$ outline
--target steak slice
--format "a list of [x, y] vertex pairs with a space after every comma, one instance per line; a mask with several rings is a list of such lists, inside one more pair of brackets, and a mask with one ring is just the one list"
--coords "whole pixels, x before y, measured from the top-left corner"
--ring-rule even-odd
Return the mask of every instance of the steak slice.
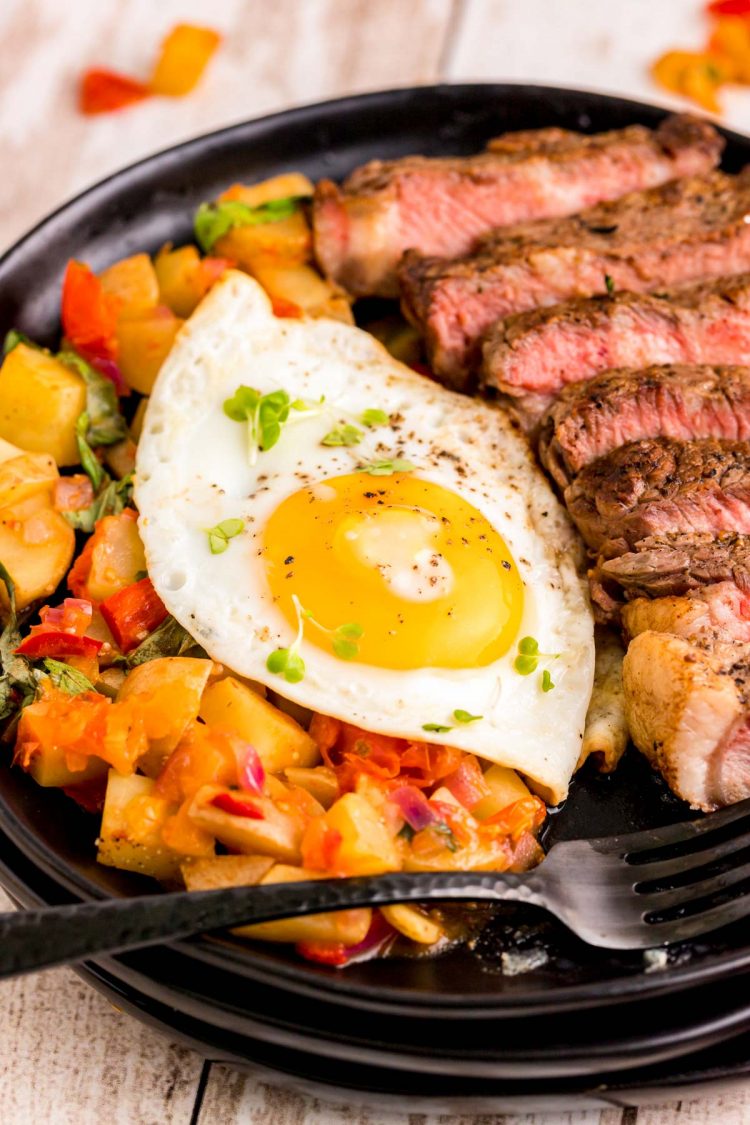
[[707, 172], [718, 164], [724, 141], [709, 123], [681, 114], [666, 118], [655, 131], [639, 125], [591, 136], [554, 128], [506, 134], [490, 142], [485, 153], [470, 157], [432, 158], [413, 156], [387, 162], [373, 161], [354, 171], [341, 188], [329, 180], [320, 181], [316, 189], [313, 212], [316, 255], [324, 271], [355, 295], [398, 296], [396, 266], [403, 252], [411, 247], [425, 254], [453, 257], [468, 252], [477, 236], [496, 226], [544, 217], [568, 215], [602, 200], [616, 198], [628, 191], [659, 185], [675, 178]]
[[750, 534], [750, 443], [709, 439], [684, 442], [662, 437], [631, 442], [596, 460], [583, 469], [563, 493], [569, 512], [590, 549], [607, 557], [615, 557], [649, 535], [691, 531], [717, 533], [728, 531]]
[[641, 597], [626, 603], [622, 608], [621, 619], [626, 636], [630, 639], [648, 630], [680, 636], [712, 652], [722, 646], [721, 651], [730, 651], [732, 646], [737, 644], [750, 645], [750, 596], [730, 581], [697, 588], [682, 596], [670, 596], [653, 599]]
[[732, 441], [744, 441], [750, 438], [750, 368], [671, 365], [649, 367], [644, 370], [615, 370], [599, 376], [588, 382], [569, 385], [544, 417], [541, 428], [539, 450], [542, 462], [562, 491], [584, 466], [624, 444], [642, 438], [663, 436], [685, 440], [714, 437]]
[[450, 386], [465, 388], [480, 365], [482, 337], [495, 322], [516, 313], [614, 289], [647, 292], [750, 270], [750, 225], [744, 220], [750, 212], [750, 167], [735, 177], [718, 172], [673, 182], [651, 190], [632, 192], [619, 200], [598, 205], [569, 218], [526, 223], [496, 230], [478, 241], [473, 255], [448, 261], [407, 251], [401, 263], [402, 304], [407, 317], [423, 331], [433, 372]]
[[600, 561], [596, 572], [604, 580], [618, 584], [627, 597], [646, 597], [655, 598], [667, 595], [682, 595], [703, 586], [729, 581], [735, 584], [743, 593], [750, 594], [750, 536], [731, 532], [718, 535], [689, 532], [648, 537], [638, 542], [633, 551], [615, 558]]
[[713, 655], [679, 636], [646, 630], [631, 642], [623, 663], [623, 684], [627, 719], [633, 740], [678, 796], [707, 812], [750, 796], [750, 668], [747, 651], [735, 652], [732, 662], [721, 665]]
[[621, 367], [638, 368], [658, 363], [744, 363], [750, 355], [750, 272], [657, 295], [626, 292], [581, 299], [514, 315], [491, 326], [483, 345], [482, 383], [514, 398], [523, 413], [534, 416], [569, 383], [589, 380], [603, 371]]

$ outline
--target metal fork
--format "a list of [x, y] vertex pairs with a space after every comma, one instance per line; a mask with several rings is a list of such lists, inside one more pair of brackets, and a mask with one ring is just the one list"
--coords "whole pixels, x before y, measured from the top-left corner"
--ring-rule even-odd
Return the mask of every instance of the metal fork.
[[750, 914], [750, 799], [724, 810], [690, 822], [616, 837], [564, 842], [554, 845], [542, 865], [519, 876], [494, 872], [400, 873], [351, 878], [161, 894], [74, 904], [0, 915], [0, 978], [133, 949], [227, 927], [328, 911], [401, 902], [498, 901], [515, 900], [546, 908], [588, 944], [613, 949], [642, 949], [672, 944], [711, 932]]

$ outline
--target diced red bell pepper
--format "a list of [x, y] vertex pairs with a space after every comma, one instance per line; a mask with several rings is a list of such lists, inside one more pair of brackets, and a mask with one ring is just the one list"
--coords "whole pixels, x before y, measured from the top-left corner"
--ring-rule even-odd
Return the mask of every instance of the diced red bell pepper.
[[92, 637], [82, 636], [65, 632], [58, 632], [46, 630], [31, 635], [25, 638], [14, 652], [32, 659], [48, 657], [57, 658], [72, 656], [89, 656], [96, 655], [103, 646], [103, 642]]
[[67, 266], [63, 283], [61, 315], [64, 333], [74, 348], [87, 360], [107, 359], [115, 360], [117, 351], [116, 332], [120, 303], [118, 299], [105, 292], [99, 279], [87, 265], [71, 259]]
[[284, 298], [276, 297], [271, 297], [272, 309], [274, 315], [279, 318], [300, 318], [302, 315], [302, 308], [297, 304]]
[[230, 815], [253, 819], [265, 819], [263, 812], [251, 801], [243, 798], [239, 798], [230, 793], [219, 793], [210, 802], [211, 806]]
[[296, 945], [296, 952], [307, 960], [336, 967], [343, 966], [349, 959], [347, 948], [342, 942], [333, 943], [301, 942]]
[[168, 612], [155, 590], [149, 578], [145, 577], [115, 593], [101, 603], [100, 608], [103, 617], [121, 651], [127, 653], [139, 644], [166, 619]]
[[106, 69], [92, 68], [84, 73], [81, 80], [79, 92], [79, 108], [85, 115], [94, 115], [119, 110], [151, 96], [151, 90], [146, 84], [121, 74]]
[[367, 954], [373, 955], [394, 937], [396, 932], [377, 909], [373, 913], [371, 925], [364, 939], [356, 945], [348, 946], [343, 943], [303, 942], [297, 944], [296, 949], [299, 955], [309, 960], [338, 967], [346, 964]]
[[706, 6], [706, 10], [711, 16], [720, 17], [736, 16], [745, 17], [750, 16], [750, 0], [712, 0]]

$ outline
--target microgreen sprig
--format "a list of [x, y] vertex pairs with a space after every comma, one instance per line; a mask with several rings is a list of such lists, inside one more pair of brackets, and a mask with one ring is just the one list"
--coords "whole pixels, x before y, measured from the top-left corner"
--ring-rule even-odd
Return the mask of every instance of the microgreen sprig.
[[[452, 718], [459, 724], [468, 724], [482, 719], [483, 715], [474, 715], [463, 709], [455, 709], [452, 714]], [[422, 725], [422, 729], [426, 732], [435, 733], [447, 733], [454, 729], [453, 726], [436, 723], [427, 723]]]
[[354, 622], [344, 624], [334, 629], [327, 628], [314, 618], [311, 612], [299, 606], [304, 618], [321, 631], [331, 637], [331, 643], [334, 654], [341, 659], [350, 660], [356, 658], [359, 652], [358, 641], [365, 633], [362, 626]]
[[453, 713], [453, 717], [458, 723], [467, 724], [483, 719], [483, 715], [474, 715], [467, 711], [460, 709], [456, 709]]
[[372, 428], [388, 424], [390, 420], [388, 414], [384, 410], [377, 408], [368, 408], [360, 416], [360, 421], [365, 427]]
[[427, 723], [422, 725], [422, 730], [431, 733], [447, 733], [453, 729], [451, 726], [434, 723]]
[[244, 530], [245, 524], [242, 519], [232, 518], [223, 521], [206, 531], [208, 538], [209, 549], [213, 555], [224, 553], [227, 549], [230, 540], [238, 535]]
[[360, 464], [357, 470], [367, 473], [372, 476], [384, 476], [414, 471], [415, 465], [408, 460], [398, 459], [388, 460], [379, 460], [367, 463]]
[[353, 424], [345, 423], [335, 427], [324, 436], [321, 440], [321, 445], [332, 447], [350, 447], [360, 443], [364, 435], [362, 430]]
[[[521, 639], [518, 644], [518, 653], [514, 661], [514, 668], [521, 675], [529, 675], [535, 671], [541, 659], [557, 659], [559, 654], [540, 653], [538, 642], [535, 638], [528, 636]], [[544, 669], [540, 678], [541, 690], [546, 693], [554, 689], [555, 685], [548, 670]]]
[[305, 663], [299, 652], [303, 636], [304, 624], [303, 610], [297, 597], [294, 594], [292, 598], [297, 616], [297, 633], [294, 641], [289, 647], [277, 649], [268, 656], [266, 663], [267, 670], [273, 674], [282, 675], [287, 682], [292, 684], [300, 682], [304, 678], [305, 672]]

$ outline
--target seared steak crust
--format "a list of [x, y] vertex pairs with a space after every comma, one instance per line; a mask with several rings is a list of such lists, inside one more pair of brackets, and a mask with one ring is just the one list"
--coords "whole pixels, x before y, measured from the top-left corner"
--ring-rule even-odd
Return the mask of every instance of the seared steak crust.
[[655, 438], [628, 443], [586, 466], [564, 492], [569, 512], [590, 549], [607, 557], [622, 553], [647, 536], [668, 532], [693, 531], [717, 533], [730, 530], [750, 534], [750, 443], [711, 439], [683, 442], [668, 438]]
[[596, 572], [605, 580], [617, 583], [629, 598], [642, 597], [655, 598], [670, 595], [682, 595], [704, 586], [730, 581], [745, 593], [750, 594], [750, 536], [731, 532], [714, 535], [706, 533], [687, 532], [648, 537], [636, 543], [633, 551], [610, 560], [601, 560]]
[[648, 292], [750, 270], [750, 226], [743, 220], [750, 211], [750, 168], [734, 177], [718, 172], [673, 182], [647, 191], [634, 192], [614, 202], [602, 203], [570, 218], [525, 223], [496, 230], [479, 240], [472, 255], [449, 262], [407, 251], [400, 267], [404, 314], [424, 330], [431, 365], [437, 376], [452, 386], [464, 387], [480, 363], [482, 337], [495, 322], [516, 313], [581, 297], [607, 293], [608, 289]]
[[434, 158], [412, 156], [392, 161], [373, 161], [354, 171], [341, 188], [326, 179], [317, 186], [314, 204], [315, 252], [324, 271], [356, 295], [397, 296], [396, 266], [403, 251], [412, 247], [426, 254], [454, 257], [467, 252], [477, 237], [493, 227], [543, 217], [567, 215], [604, 199], [614, 199], [628, 191], [654, 186], [675, 178], [706, 172], [717, 165], [724, 142], [711, 124], [685, 115], [667, 117], [655, 131], [639, 125], [592, 136], [555, 128], [509, 133], [489, 142], [486, 152], [472, 157]]
[[491, 327], [483, 344], [482, 383], [514, 398], [524, 414], [535, 414], [568, 384], [589, 380], [601, 372], [619, 367], [638, 368], [658, 363], [699, 363], [732, 364], [745, 362], [750, 355], [750, 272], [659, 294], [620, 292], [611, 295], [580, 299], [507, 317]]
[[585, 465], [624, 444], [642, 438], [663, 436], [686, 440], [711, 437], [742, 442], [750, 438], [750, 368], [735, 366], [718, 367], [682, 365], [651, 366], [643, 370], [617, 370], [608, 372], [587, 382], [568, 385], [544, 417], [541, 428], [539, 449], [541, 460], [560, 488], [565, 489], [572, 479]]

